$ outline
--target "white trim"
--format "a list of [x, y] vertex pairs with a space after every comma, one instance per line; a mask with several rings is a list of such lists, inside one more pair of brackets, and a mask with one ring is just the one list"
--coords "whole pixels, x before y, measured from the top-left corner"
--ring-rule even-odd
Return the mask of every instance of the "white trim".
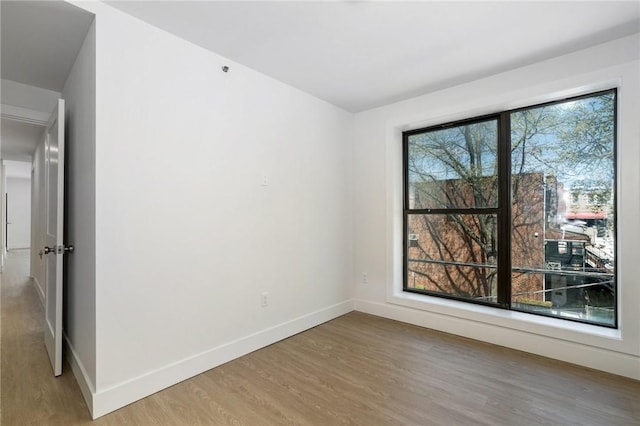
[[36, 277], [30, 277], [38, 295], [41, 303], [44, 308], [45, 299], [45, 295], [42, 287], [41, 287], [39, 282]]
[[[175, 362], [171, 364], [94, 393], [92, 400], [92, 415], [94, 419], [98, 418], [133, 402], [194, 376], [254, 351], [353, 311], [354, 305], [353, 299], [345, 301], [294, 319], [208, 350], [199, 354]], [[86, 401], [90, 399], [85, 396]]]
[[423, 309], [426, 305], [431, 313], [450, 316], [452, 309], [465, 311], [464, 319], [496, 326], [548, 336], [552, 327], [553, 333], [552, 337], [592, 346], [595, 340], [601, 340], [602, 347], [609, 348], [621, 339], [621, 330], [564, 320], [560, 318], [555, 318], [487, 306], [472, 304], [466, 302], [405, 292], [401, 289], [387, 302], [410, 308]]
[[65, 332], [64, 337], [64, 354], [66, 354], [65, 358], [68, 362], [79, 386], [82, 395], [89, 411], [93, 416], [93, 404], [95, 392], [95, 388], [87, 373], [85, 368], [70, 342], [68, 337]]
[[0, 115], [2, 119], [6, 119], [16, 121], [32, 124], [43, 126], [46, 126], [48, 122], [50, 113], [38, 111], [6, 104], [1, 104], [0, 108], [1, 110]]
[[[355, 299], [355, 310], [366, 313], [427, 328], [534, 354], [575, 364], [638, 380], [640, 380], [640, 359], [632, 355], [546, 336], [521, 330], [510, 329], [505, 327], [481, 322], [477, 322], [458, 317], [382, 303]], [[575, 358], [576, 353], [581, 355]]]

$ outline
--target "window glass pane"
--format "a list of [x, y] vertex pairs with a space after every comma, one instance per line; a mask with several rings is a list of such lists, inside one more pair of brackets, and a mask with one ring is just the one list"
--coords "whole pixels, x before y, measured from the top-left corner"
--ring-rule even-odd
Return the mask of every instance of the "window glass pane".
[[407, 288], [441, 293], [457, 297], [472, 299], [488, 302], [497, 302], [497, 214], [428, 214], [410, 214], [408, 218], [407, 255]]
[[497, 206], [497, 119], [443, 129], [433, 130], [418, 134], [408, 136], [407, 168], [409, 188], [409, 209], [481, 208]]
[[544, 273], [532, 272], [526, 268], [514, 268], [512, 279], [514, 292], [512, 296], [512, 308], [529, 312], [539, 313], [569, 319], [573, 319], [607, 325], [615, 325], [615, 301], [612, 297], [615, 291], [614, 286], [613, 273], [585, 273], [581, 271], [555, 271], [548, 269]]
[[576, 316], [580, 319], [614, 326], [614, 314], [594, 316], [587, 312], [615, 310], [616, 303], [615, 274], [615, 210], [614, 206], [615, 174], [614, 160], [615, 156], [615, 94], [613, 92], [581, 99], [511, 113], [512, 173], [512, 303], [520, 309], [534, 310], [532, 303], [543, 302], [548, 314], [566, 317]]

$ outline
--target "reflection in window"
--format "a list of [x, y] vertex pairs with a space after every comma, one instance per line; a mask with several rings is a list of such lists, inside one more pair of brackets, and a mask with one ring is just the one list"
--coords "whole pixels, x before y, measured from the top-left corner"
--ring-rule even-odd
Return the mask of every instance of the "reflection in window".
[[[494, 213], [498, 205], [498, 165], [497, 161], [498, 143], [498, 120], [494, 118], [409, 135], [406, 142], [407, 190], [410, 214], [404, 219], [408, 236], [407, 253], [406, 288], [435, 293], [445, 296], [480, 301], [486, 303], [497, 303], [497, 217]], [[482, 212], [470, 213], [474, 209], [482, 209]]]
[[498, 202], [497, 191], [497, 119], [474, 123], [408, 136], [408, 181], [410, 197], [410, 208], [415, 209], [444, 209], [496, 207]]
[[[615, 92], [611, 91], [588, 97], [537, 107], [511, 113], [511, 134], [513, 198], [512, 267], [512, 306], [518, 309], [615, 326], [616, 300], [615, 273], [615, 211], [614, 206], [615, 158]], [[532, 232], [539, 232], [542, 238], [526, 240], [526, 235]], [[522, 257], [517, 254], [527, 247], [532, 254]], [[549, 265], [562, 272], [550, 273]], [[537, 186], [530, 180], [536, 175]], [[530, 214], [524, 211], [538, 212], [537, 216]], [[568, 191], [571, 197], [563, 196]]]
[[410, 288], [429, 291], [469, 299], [481, 300], [495, 303], [497, 299], [497, 272], [496, 268], [497, 252], [497, 242], [496, 216], [484, 214], [415, 214], [409, 216], [408, 225], [409, 232], [420, 232], [420, 234], [409, 233], [408, 256], [408, 271], [411, 277], [407, 284]]

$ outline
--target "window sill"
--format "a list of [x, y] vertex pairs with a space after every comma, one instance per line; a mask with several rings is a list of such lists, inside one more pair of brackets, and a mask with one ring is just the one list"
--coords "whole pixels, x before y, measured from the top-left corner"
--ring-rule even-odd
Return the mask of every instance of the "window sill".
[[622, 343], [620, 329], [615, 329], [577, 322], [491, 307], [425, 295], [406, 292], [400, 290], [387, 297], [387, 302], [393, 304], [437, 314], [489, 325], [547, 337], [600, 347], [605, 349], [620, 350], [617, 346]]

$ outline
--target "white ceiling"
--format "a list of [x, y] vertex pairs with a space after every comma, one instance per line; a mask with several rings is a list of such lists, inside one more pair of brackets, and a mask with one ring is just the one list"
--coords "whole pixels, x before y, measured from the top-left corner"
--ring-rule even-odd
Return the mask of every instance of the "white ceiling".
[[[50, 90], [54, 92], [61, 92], [93, 18], [92, 14], [62, 1], [11, 1], [1, 0], [0, 5], [0, 72], [2, 79]], [[4, 160], [30, 161], [44, 127], [39, 125], [1, 118], [0, 122], [1, 156]], [[19, 85], [8, 86], [3, 83], [2, 103], [17, 107], [30, 109], [47, 114], [52, 111], [41, 111], [43, 104], [49, 103], [38, 98], [38, 90], [26, 86], [20, 94]]]
[[1, 0], [0, 4], [1, 74], [4, 79], [59, 92], [63, 89], [64, 84], [83, 42], [93, 18], [92, 14], [62, 1], [11, 1]]
[[[640, 2], [636, 1], [501, 1], [497, 2], [421, 1], [114, 1], [107, 2], [117, 8], [190, 41], [350, 111], [359, 111], [415, 96], [521, 66], [640, 31]], [[2, 78], [60, 92], [93, 16], [67, 3], [59, 1], [11, 1], [1, 0], [1, 66]]]
[[350, 111], [361, 111], [522, 66], [640, 31], [640, 1], [539, 1], [463, 2], [459, 1], [385, 2], [348, 1], [110, 1], [111, 5], [194, 43], [291, 85]]
[[[525, 65], [634, 33], [640, 32], [640, 5], [639, 1], [460, 1], [109, 1], [112, 6], [210, 50], [350, 111], [360, 111], [419, 95]], [[62, 1], [2, 1], [0, 5], [1, 78], [54, 91], [61, 91], [93, 18], [92, 14]], [[25, 160], [32, 152], [42, 127], [2, 119], [2, 156], [6, 159]]]

